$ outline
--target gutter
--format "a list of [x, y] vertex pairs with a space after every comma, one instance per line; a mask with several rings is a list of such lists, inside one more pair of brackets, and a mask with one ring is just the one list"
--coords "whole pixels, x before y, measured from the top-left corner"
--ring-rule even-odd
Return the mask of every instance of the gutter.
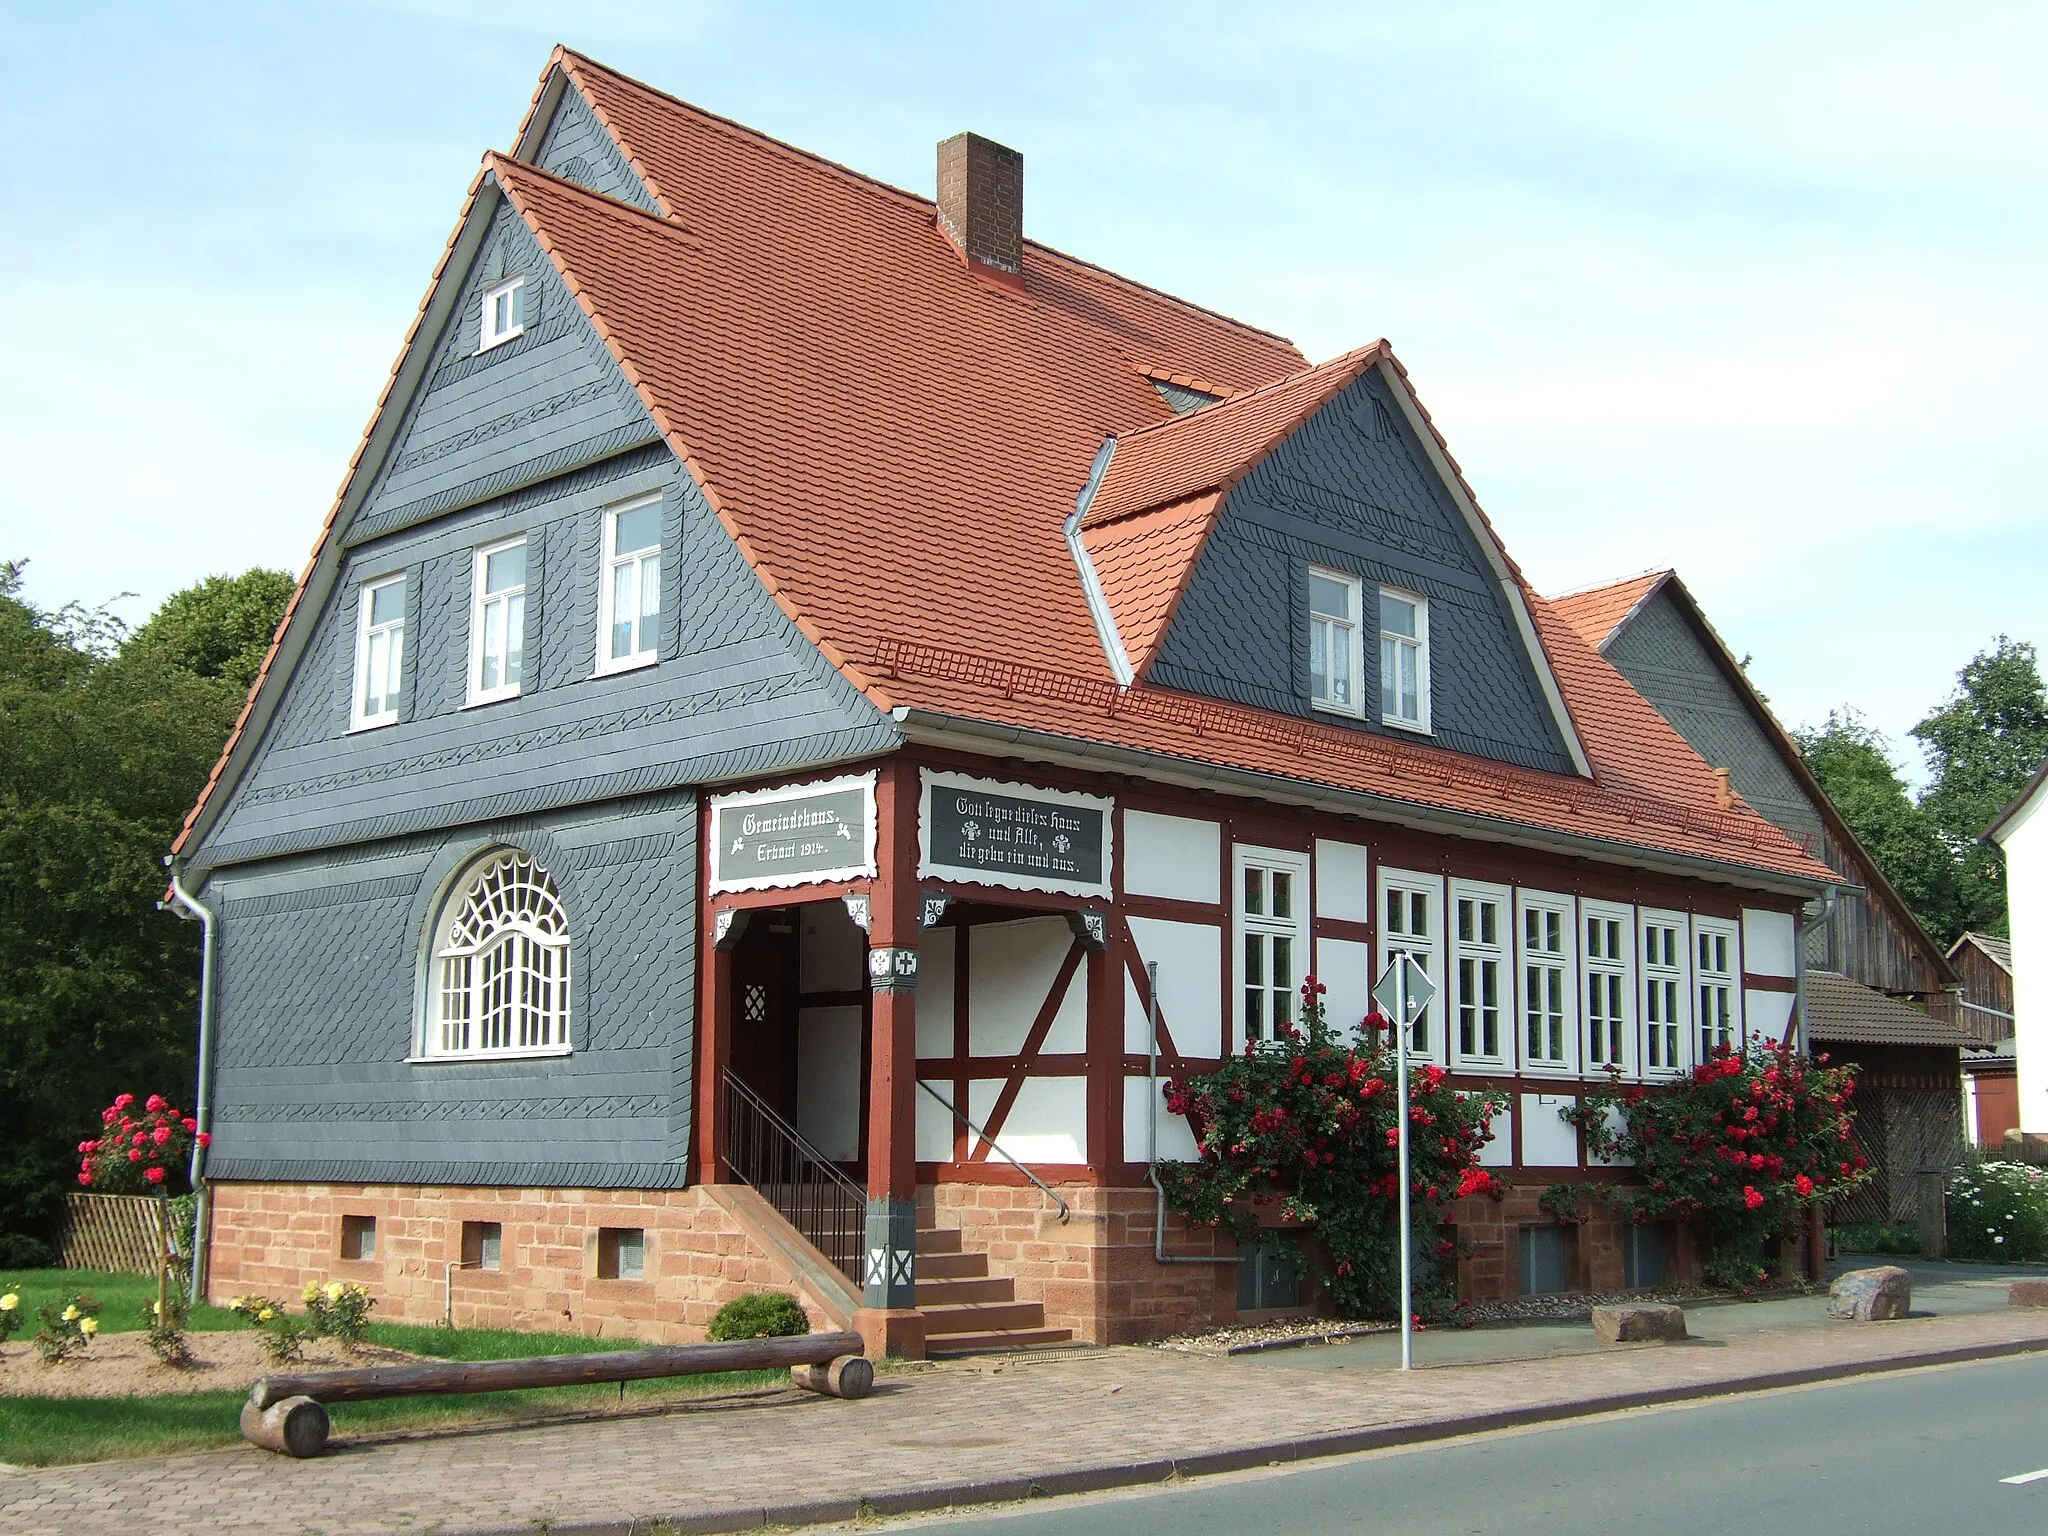
[[[195, 1120], [199, 1133], [210, 1132], [213, 1031], [212, 1027], [217, 919], [215, 912], [196, 899], [182, 884], [181, 874], [171, 856], [165, 856], [164, 863], [170, 871], [170, 889], [176, 902], [202, 922], [202, 968], [199, 1003], [199, 1031]], [[194, 1138], [189, 1174], [196, 1199], [188, 1296], [189, 1303], [196, 1306], [205, 1294], [208, 1245], [207, 1239], [210, 1202], [203, 1178], [206, 1149]]]
[[1204, 788], [1429, 832], [1580, 857], [1598, 857], [1677, 876], [1704, 879], [1811, 899], [1836, 888], [1836, 884], [1705, 857], [1664, 851], [1609, 839], [1546, 831], [1465, 812], [1438, 809], [1365, 792], [1318, 785], [1274, 775], [901, 706], [891, 713], [909, 742], [984, 754], [1023, 756], [1085, 771], [1137, 773], [1154, 782]]
[[1128, 688], [1136, 677], [1113, 613], [1081, 535], [1081, 525], [1113, 457], [1117, 439], [1113, 435], [1106, 438], [1099, 449], [1073, 512], [1064, 522], [1063, 533], [1083, 589], [1084, 597], [1106, 659], [1119, 686]]

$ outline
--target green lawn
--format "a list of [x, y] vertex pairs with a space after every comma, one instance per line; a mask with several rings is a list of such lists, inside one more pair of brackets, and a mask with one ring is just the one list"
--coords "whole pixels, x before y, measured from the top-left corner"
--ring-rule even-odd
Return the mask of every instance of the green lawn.
[[[0, 1462], [38, 1466], [175, 1453], [240, 1443], [238, 1415], [246, 1393], [204, 1392], [116, 1398], [0, 1396]], [[477, 1423], [515, 1424], [560, 1414], [652, 1406], [688, 1396], [787, 1383], [782, 1371], [755, 1371], [596, 1386], [393, 1399], [330, 1406], [337, 1435]], [[635, 1348], [632, 1339], [478, 1329], [448, 1329], [432, 1324], [373, 1323], [368, 1332], [370, 1342], [422, 1356], [469, 1361]], [[0, 1294], [19, 1285], [26, 1323], [16, 1342], [33, 1333], [35, 1308], [88, 1289], [102, 1302], [105, 1333], [140, 1328], [143, 1306], [154, 1299], [154, 1283], [143, 1276], [49, 1269], [0, 1277]], [[224, 1308], [204, 1307], [194, 1315], [194, 1331], [217, 1331], [247, 1327]], [[0, 1377], [0, 1392], [14, 1384]]]

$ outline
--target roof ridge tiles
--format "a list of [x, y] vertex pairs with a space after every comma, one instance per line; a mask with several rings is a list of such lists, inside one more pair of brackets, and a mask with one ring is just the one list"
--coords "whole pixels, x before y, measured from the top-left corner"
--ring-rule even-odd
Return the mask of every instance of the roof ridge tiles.
[[[855, 184], [935, 213], [936, 198], [926, 197], [659, 89], [565, 46], [558, 46], [557, 56], [688, 113], [724, 131], [814, 167], [842, 176]], [[1111, 269], [1027, 235], [1023, 245], [1062, 262], [1091, 271], [1184, 309], [1299, 352], [1292, 339]], [[665, 195], [656, 190], [657, 201], [668, 202]], [[655, 182], [642, 171], [652, 190]]]
[[549, 184], [555, 189], [592, 203], [607, 211], [620, 213], [647, 222], [671, 236], [680, 235], [687, 243], [700, 247], [705, 237], [685, 221], [594, 190], [580, 183], [550, 172], [531, 162], [522, 161], [503, 151], [487, 150], [480, 161], [484, 171], [502, 179], [507, 169], [518, 177], [530, 177]]

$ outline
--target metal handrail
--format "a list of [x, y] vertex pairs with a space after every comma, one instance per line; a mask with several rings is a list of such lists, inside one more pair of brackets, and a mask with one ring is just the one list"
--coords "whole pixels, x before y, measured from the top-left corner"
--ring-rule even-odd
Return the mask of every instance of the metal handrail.
[[837, 1268], [859, 1284], [867, 1204], [866, 1191], [814, 1147], [743, 1080], [727, 1069], [723, 1078], [726, 1110], [719, 1159], [735, 1178], [757, 1191]]
[[918, 1087], [947, 1109], [963, 1125], [979, 1137], [983, 1146], [1022, 1172], [1027, 1179], [1059, 1207], [1059, 1220], [1063, 1225], [1069, 1221], [1072, 1212], [1066, 1202], [1049, 1186], [1020, 1161], [999, 1146], [984, 1128], [978, 1125], [923, 1080], [918, 1080]]

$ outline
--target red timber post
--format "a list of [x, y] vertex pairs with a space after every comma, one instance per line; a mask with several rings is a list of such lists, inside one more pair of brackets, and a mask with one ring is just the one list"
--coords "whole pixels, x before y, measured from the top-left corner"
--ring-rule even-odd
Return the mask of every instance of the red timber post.
[[924, 1357], [924, 1330], [915, 1295], [916, 1233], [915, 1099], [916, 1087], [915, 991], [918, 972], [919, 903], [916, 879], [919, 839], [920, 778], [915, 764], [899, 755], [883, 766], [877, 778], [877, 873], [873, 886], [869, 931], [869, 973], [872, 991], [871, 1057], [866, 1158], [868, 1195], [863, 1263], [864, 1303], [854, 1320], [871, 1356]]

